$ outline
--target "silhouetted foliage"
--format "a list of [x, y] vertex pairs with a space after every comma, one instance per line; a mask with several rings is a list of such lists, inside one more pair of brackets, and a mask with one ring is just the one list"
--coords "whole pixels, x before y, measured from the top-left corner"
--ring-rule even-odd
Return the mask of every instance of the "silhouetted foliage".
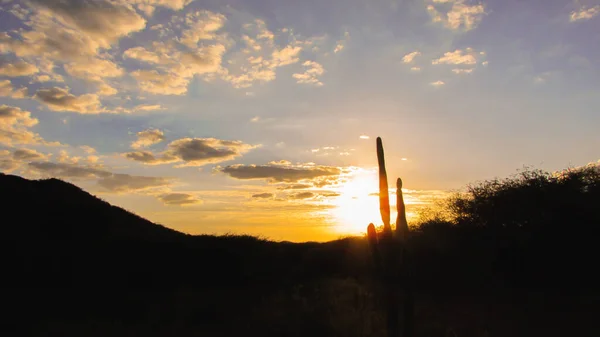
[[420, 224], [420, 230], [423, 240], [436, 240], [419, 246], [425, 250], [432, 246], [446, 245], [448, 260], [452, 256], [464, 266], [475, 267], [468, 260], [479, 260], [476, 270], [503, 274], [494, 276], [496, 280], [524, 287], [559, 287], [571, 291], [596, 285], [595, 271], [589, 264], [589, 259], [595, 256], [595, 236], [600, 220], [600, 165], [589, 165], [581, 168], [565, 170], [554, 174], [538, 170], [527, 169], [512, 177], [504, 179], [495, 179], [468, 185], [465, 192], [455, 194], [439, 206], [428, 219]]

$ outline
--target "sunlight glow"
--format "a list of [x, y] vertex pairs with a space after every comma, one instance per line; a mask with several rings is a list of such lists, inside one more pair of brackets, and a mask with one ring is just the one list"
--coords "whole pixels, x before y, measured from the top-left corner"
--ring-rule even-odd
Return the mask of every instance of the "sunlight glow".
[[[368, 169], [356, 168], [348, 175], [348, 182], [334, 190], [341, 195], [337, 197], [323, 202], [332, 205], [332, 208], [319, 212], [323, 217], [332, 224], [333, 231], [340, 233], [342, 235], [357, 235], [366, 233], [366, 229], [369, 223], [373, 223], [377, 226], [383, 225], [379, 211], [378, 187], [378, 178], [377, 169]], [[390, 189], [391, 218], [394, 223], [397, 215], [395, 210], [396, 204], [396, 193], [395, 189]], [[408, 205], [421, 202], [413, 197], [405, 196], [405, 203]], [[409, 210], [406, 215], [410, 218], [416, 215]]]

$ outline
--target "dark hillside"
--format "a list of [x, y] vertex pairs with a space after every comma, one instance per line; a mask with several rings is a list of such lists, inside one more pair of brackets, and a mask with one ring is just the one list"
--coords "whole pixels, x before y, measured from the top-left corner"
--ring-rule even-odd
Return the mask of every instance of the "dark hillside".
[[[229, 236], [187, 235], [153, 223], [103, 201], [73, 185], [56, 179], [34, 181], [8, 175], [0, 175], [0, 201], [3, 207], [2, 236], [2, 289], [0, 294], [11, 324], [1, 326], [28, 336], [238, 336], [385, 336], [380, 290], [372, 281], [373, 271], [369, 248], [364, 238], [350, 238], [324, 243], [306, 243], [272, 242], [248, 236]], [[600, 332], [594, 314], [600, 301], [596, 272], [598, 261], [596, 228], [600, 223], [600, 177], [596, 168], [571, 171], [559, 177], [541, 172], [531, 172], [507, 179], [490, 181], [469, 186], [466, 193], [458, 194], [448, 200], [441, 210], [431, 211], [409, 239], [416, 286], [416, 336], [599, 336]]]

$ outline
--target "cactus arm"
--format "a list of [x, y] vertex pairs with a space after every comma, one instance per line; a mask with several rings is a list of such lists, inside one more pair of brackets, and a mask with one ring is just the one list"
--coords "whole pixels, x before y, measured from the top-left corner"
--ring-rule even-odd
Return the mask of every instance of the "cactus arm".
[[390, 217], [390, 211], [389, 196], [387, 176], [385, 165], [384, 151], [381, 138], [377, 136], [377, 154], [379, 170], [379, 195], [380, 211], [382, 219], [384, 226], [384, 234], [389, 235], [391, 234]]
[[401, 242], [405, 242], [407, 238], [409, 229], [406, 218], [406, 211], [405, 204], [403, 199], [402, 186], [402, 181], [399, 177], [397, 180], [397, 214], [396, 227], [397, 235]]
[[367, 228], [368, 240], [375, 266], [376, 273], [381, 275], [383, 271], [383, 264], [381, 254], [379, 250], [378, 241], [376, 230], [372, 222]]

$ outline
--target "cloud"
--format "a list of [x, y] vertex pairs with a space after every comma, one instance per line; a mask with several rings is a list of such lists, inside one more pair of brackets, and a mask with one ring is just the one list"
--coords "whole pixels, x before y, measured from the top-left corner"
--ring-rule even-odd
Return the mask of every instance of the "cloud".
[[95, 148], [86, 145], [82, 145], [81, 147], [80, 145], [80, 149], [84, 150], [87, 154], [93, 154], [97, 152]]
[[402, 59], [403, 62], [406, 63], [412, 63], [417, 56], [421, 55], [422, 54], [418, 51], [414, 51], [414, 52], [409, 53], [405, 55]]
[[359, 136], [360, 139], [367, 140], [371, 138], [367, 135], [363, 135]]
[[167, 95], [184, 95], [187, 91], [187, 86], [189, 83], [189, 78], [182, 77], [170, 72], [160, 72], [156, 70], [138, 70], [131, 73], [132, 76], [137, 80], [141, 90], [154, 94]]
[[28, 168], [37, 174], [48, 177], [54, 177], [66, 179], [74, 179], [95, 180], [98, 185], [110, 192], [117, 193], [136, 192], [148, 189], [171, 186], [172, 182], [171, 179], [160, 177], [137, 176], [126, 174], [113, 173], [99, 168], [68, 163], [40, 162], [32, 162], [28, 164]]
[[21, 99], [27, 97], [28, 93], [28, 91], [26, 87], [21, 88], [17, 90], [14, 89], [10, 80], [0, 80], [0, 97], [10, 97], [14, 99]]
[[16, 169], [20, 166], [20, 163], [16, 161], [9, 158], [0, 158], [0, 170], [4, 172], [11, 172]]
[[183, 52], [181, 55], [181, 64], [176, 69], [176, 71], [182, 74], [192, 76], [198, 74], [215, 73], [220, 69], [223, 55], [226, 49], [224, 45], [218, 44], [216, 45], [206, 46], [196, 50], [188, 52]]
[[187, 26], [182, 32], [180, 42], [193, 50], [198, 47], [198, 42], [204, 40], [213, 40], [217, 37], [217, 33], [223, 26], [226, 20], [224, 15], [208, 11], [197, 11], [195, 12], [187, 13], [184, 21]]
[[417, 72], [421, 70], [421, 68], [419, 67], [411, 67], [411, 71], [413, 71]]
[[323, 83], [319, 80], [319, 76], [323, 75], [324, 69], [322, 65], [314, 61], [305, 61], [303, 64], [304, 67], [307, 68], [303, 73], [296, 73], [292, 75], [296, 80], [297, 78], [297, 83], [306, 84], [311, 84], [317, 86], [323, 86]]
[[46, 160], [47, 156], [35, 150], [29, 149], [18, 149], [13, 152], [13, 159], [20, 161], [45, 160]]
[[166, 109], [159, 104], [141, 104], [133, 108], [134, 111], [150, 111], [161, 110]]
[[437, 81], [429, 83], [433, 86], [437, 87], [445, 85], [445, 82], [440, 80]]
[[200, 204], [203, 202], [194, 196], [190, 194], [184, 193], [166, 193], [168, 194], [163, 194], [157, 197], [165, 204], [170, 205], [180, 206], [189, 205]]
[[148, 63], [160, 63], [160, 57], [156, 53], [149, 51], [143, 47], [135, 47], [126, 50], [123, 54], [123, 57], [128, 58], [134, 59]]
[[257, 146], [247, 144], [240, 141], [221, 140], [213, 138], [186, 138], [172, 141], [162, 154], [156, 155], [148, 151], [129, 152], [124, 154], [126, 158], [136, 161], [151, 165], [162, 164], [177, 162], [185, 162], [177, 167], [192, 166], [200, 166], [232, 160], [257, 147]]
[[223, 167], [217, 167], [215, 170], [226, 174], [233, 178], [242, 180], [261, 179], [265, 179], [271, 182], [287, 182], [292, 183], [307, 180], [312, 180], [317, 178], [332, 177], [336, 177], [343, 173], [341, 169], [337, 167], [308, 165], [245, 165], [239, 164]]
[[464, 65], [473, 65], [477, 64], [477, 59], [478, 53], [474, 52], [473, 48], [467, 48], [463, 50], [458, 49], [452, 52], [447, 52], [441, 57], [432, 61], [432, 64], [436, 65], [441, 64]]
[[139, 31], [145, 28], [146, 22], [144, 18], [139, 15], [131, 5], [123, 1], [98, 0], [92, 1], [70, 0], [64, 0], [59, 2], [51, 0], [32, 0], [31, 2], [36, 9], [47, 15], [51, 15], [62, 23], [83, 33], [97, 44], [98, 47], [104, 48], [108, 48], [121, 37], [129, 35], [130, 33]]
[[66, 163], [42, 162], [33, 162], [28, 164], [28, 166], [37, 172], [43, 175], [61, 178], [87, 179], [98, 178], [104, 178], [110, 176], [112, 173], [99, 169], [91, 167], [79, 166], [74, 164]]
[[344, 33], [344, 38], [340, 40], [338, 40], [335, 47], [333, 51], [335, 53], [341, 52], [345, 47], [345, 45], [348, 41], [350, 37], [349, 31]]
[[[10, 32], [16, 36], [14, 38], [6, 33], [0, 34], [0, 52], [13, 53], [18, 57], [34, 58], [42, 71], [40, 64], [51, 64], [55, 61], [60, 63], [78, 61], [86, 63], [91, 59], [97, 58], [101, 49], [110, 49], [120, 38], [141, 30], [145, 28], [146, 22], [135, 10], [132, 6], [124, 1], [103, 0], [91, 1], [69, 0], [60, 1], [44, 0], [34, 0], [26, 2], [32, 14], [24, 23], [26, 29]], [[42, 70], [49, 73], [53, 66]]]
[[164, 134], [161, 130], [155, 129], [150, 129], [142, 131], [137, 133], [137, 140], [131, 143], [131, 147], [134, 149], [138, 149], [150, 146], [161, 142], [165, 139]]
[[184, 166], [200, 166], [212, 163], [217, 163], [225, 161], [232, 160], [246, 152], [256, 147], [239, 141], [220, 140], [213, 138], [186, 138], [174, 141], [169, 144], [169, 153], [185, 162]]
[[0, 76], [15, 77], [25, 76], [29, 76], [37, 73], [39, 70], [35, 65], [22, 61], [9, 62], [5, 61], [0, 61]]
[[293, 194], [287, 197], [290, 199], [295, 200], [302, 200], [312, 198], [316, 195], [315, 194], [311, 192], [300, 192], [302, 193]]
[[31, 117], [31, 113], [27, 111], [22, 110], [18, 107], [14, 107], [5, 105], [0, 105], [0, 126], [13, 126], [19, 124], [26, 127], [30, 127], [38, 124], [38, 119]]
[[38, 124], [38, 119], [31, 117], [31, 113], [16, 107], [5, 105], [0, 105], [0, 144], [12, 146], [14, 144], [35, 144], [56, 145], [56, 143], [50, 143], [43, 140], [41, 136], [28, 129]]
[[452, 69], [452, 73], [453, 72], [456, 74], [469, 74], [473, 72], [475, 68], [465, 69], [455, 68], [457, 69]]
[[69, 89], [67, 88], [51, 87], [53, 88], [39, 89], [33, 97], [46, 104], [49, 109], [55, 111], [70, 111], [85, 114], [96, 114], [106, 112], [101, 106], [98, 96], [95, 94], [85, 94], [78, 96], [69, 93]]
[[165, 7], [175, 11], [182, 9], [194, 0], [131, 0], [132, 3], [135, 3], [137, 8], [148, 16], [152, 16], [154, 12], [156, 7]]
[[588, 20], [593, 18], [599, 14], [600, 14], [600, 6], [596, 6], [588, 8], [584, 7], [576, 11], [571, 12], [570, 18], [570, 22], [574, 22], [584, 20]]
[[277, 189], [282, 190], [292, 190], [301, 189], [305, 189], [313, 187], [312, 185], [306, 184], [292, 184], [290, 185], [286, 185], [278, 187]]
[[279, 66], [283, 66], [295, 63], [299, 61], [299, 54], [302, 49], [302, 47], [289, 45], [281, 49], [273, 51], [272, 56], [272, 61], [274, 65]]
[[137, 151], [133, 152], [129, 152], [124, 154], [125, 158], [143, 163], [149, 165], [157, 165], [177, 162], [181, 160], [180, 159], [170, 155], [166, 154], [157, 157], [155, 154], [149, 151]]
[[110, 175], [99, 179], [97, 183], [106, 189], [111, 192], [120, 193], [132, 192], [144, 190], [152, 188], [171, 186], [171, 181], [165, 178], [159, 177], [135, 176], [127, 174], [112, 174]]
[[97, 82], [106, 77], [111, 78], [123, 76], [124, 71], [117, 64], [109, 60], [97, 58], [89, 58], [66, 64], [64, 67], [65, 71], [71, 76]]
[[274, 197], [274, 194], [272, 193], [258, 193], [260, 194], [256, 194], [252, 195], [252, 198], [261, 199], [270, 199]]
[[[467, 0], [432, 0], [437, 5], [428, 5], [427, 9], [431, 16], [433, 21], [443, 23], [445, 27], [454, 30], [459, 30], [462, 28], [465, 32], [475, 28], [481, 21], [485, 14], [485, 8], [483, 4], [479, 3], [471, 5], [466, 4]], [[442, 9], [438, 4], [442, 4]]]
[[172, 20], [167, 24], [169, 33], [173, 31], [172, 25], [177, 25], [181, 31], [181, 37], [174, 36], [164, 43], [165, 38], [161, 36], [161, 41], [150, 42], [145, 46], [137, 46], [126, 50], [123, 54], [124, 58], [134, 59], [152, 65], [154, 69], [143, 68], [133, 71], [132, 75], [138, 82], [140, 89], [149, 93], [167, 95], [182, 95], [186, 93], [188, 84], [195, 75], [202, 75], [207, 80], [215, 77], [217, 73], [222, 72], [221, 66], [223, 56], [226, 51], [225, 43], [227, 39], [225, 35], [217, 32], [223, 27], [226, 20], [223, 15], [207, 11], [197, 11], [188, 13], [183, 17], [174, 16]]

